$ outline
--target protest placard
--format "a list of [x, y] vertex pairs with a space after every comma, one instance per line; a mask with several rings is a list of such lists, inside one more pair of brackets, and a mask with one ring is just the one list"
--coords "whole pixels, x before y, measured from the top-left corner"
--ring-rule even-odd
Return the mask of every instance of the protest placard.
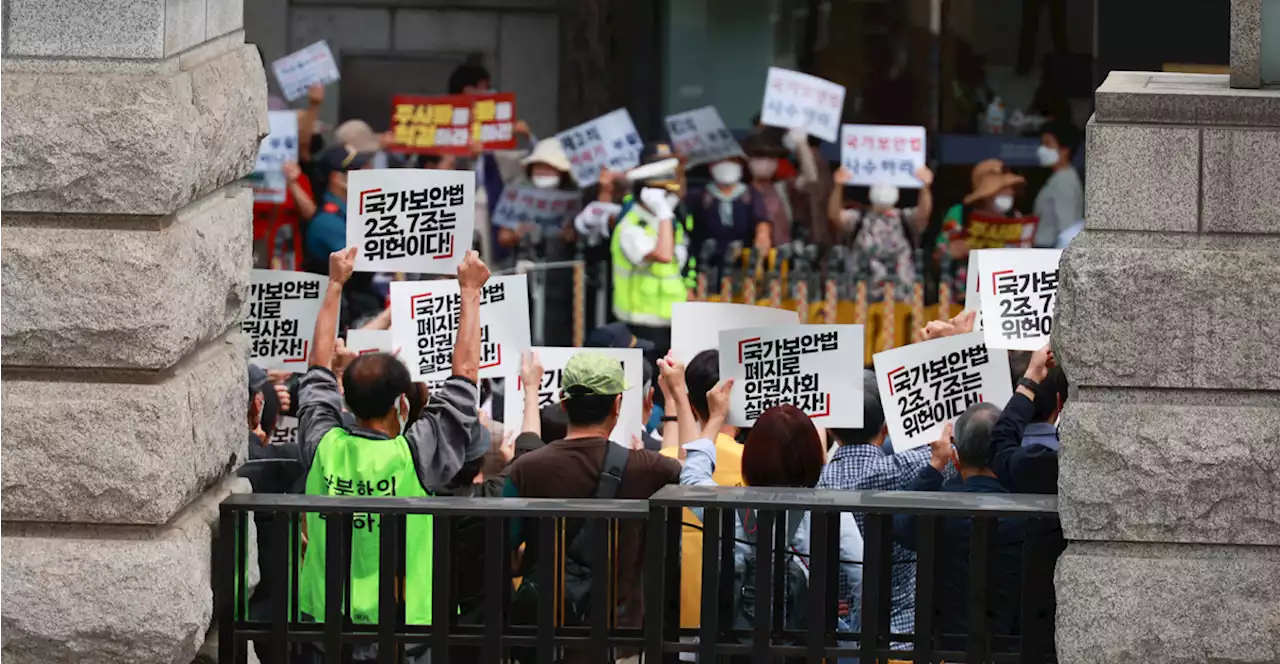
[[981, 295], [980, 311], [987, 345], [993, 349], [1037, 350], [1050, 340], [1059, 276], [1058, 265], [1062, 249], [1017, 249], [1017, 250], [987, 251], [981, 255], [977, 285]]
[[735, 379], [730, 401], [728, 423], [735, 426], [751, 426], [764, 411], [781, 404], [791, 404], [805, 412], [818, 427], [862, 427], [863, 409], [849, 405], [862, 403], [863, 325], [811, 325], [789, 324], [774, 326], [724, 330], [719, 333], [719, 367], [721, 379]]
[[686, 363], [703, 350], [720, 348], [720, 332], [733, 329], [799, 324], [799, 315], [797, 311], [744, 304], [709, 302], [683, 302], [674, 304], [672, 308], [672, 339], [671, 348], [675, 351], [677, 358]]
[[475, 210], [475, 176], [473, 172], [430, 169], [378, 169], [351, 171], [348, 175], [347, 211], [347, 246], [359, 247], [354, 269], [361, 272], [394, 271], [434, 274], [456, 274], [456, 269], [472, 246]]
[[847, 124], [842, 126], [841, 147], [841, 164], [852, 173], [853, 177], [849, 184], [866, 186], [883, 183], [896, 185], [901, 188], [920, 188], [922, 183], [915, 175], [916, 171], [925, 165], [925, 128], [920, 126], [878, 125]]
[[[582, 352], [599, 353], [616, 359], [622, 364], [627, 388], [624, 392], [619, 419], [609, 438], [615, 442], [627, 446], [631, 444], [633, 436], [639, 436], [644, 423], [642, 419], [643, 401], [642, 385], [643, 377], [643, 352], [639, 349], [574, 348], [561, 347], [535, 347], [530, 350], [536, 353], [543, 368], [543, 379], [536, 388], [539, 395], [539, 408], [554, 404], [559, 404], [563, 396], [561, 384], [563, 369], [571, 357]], [[507, 392], [504, 398], [504, 425], [509, 429], [520, 428], [524, 414], [523, 385], [518, 371], [506, 377]]]
[[627, 110], [624, 107], [562, 132], [557, 135], [571, 164], [574, 178], [582, 188], [598, 183], [600, 171], [604, 168], [617, 172], [623, 172], [638, 166], [643, 143]]
[[[459, 283], [455, 280], [399, 282], [390, 283], [390, 299], [392, 311], [392, 345], [401, 349], [401, 356], [407, 363], [415, 381], [441, 380], [452, 375], [452, 357], [459, 322], [460, 306]], [[527, 275], [490, 277], [483, 289], [480, 308], [481, 342], [480, 377], [500, 378], [518, 373], [521, 352], [530, 346], [530, 332]]]
[[675, 151], [684, 154], [688, 160], [687, 165], [692, 166], [710, 163], [727, 158], [745, 156], [740, 146], [713, 106], [707, 106], [701, 108], [666, 116], [666, 125]]
[[1038, 222], [1037, 216], [1016, 217], [998, 217], [975, 211], [970, 214], [964, 229], [964, 240], [971, 251], [996, 248], [1032, 248]]
[[880, 397], [894, 451], [900, 453], [933, 442], [941, 435], [943, 426], [959, 417], [968, 407], [980, 402], [987, 402], [1003, 408], [1012, 395], [1007, 352], [1000, 350], [988, 350], [980, 331], [911, 344], [876, 354], [873, 359]]
[[255, 269], [251, 271], [250, 304], [248, 315], [241, 325], [241, 331], [250, 338], [250, 362], [267, 369], [277, 369], [299, 372], [306, 371], [316, 321], [328, 282], [326, 277], [317, 274], [275, 270]]
[[307, 92], [309, 87], [316, 84], [323, 85], [338, 81], [340, 77], [333, 55], [326, 41], [323, 40], [274, 61], [272, 67], [282, 92], [290, 102], [303, 97]]
[[261, 141], [254, 171], [250, 177], [253, 184], [254, 202], [283, 203], [286, 199], [287, 182], [282, 168], [286, 162], [298, 160], [298, 128], [296, 111], [272, 111], [268, 113], [269, 125], [269, 134]]
[[358, 355], [380, 352], [391, 353], [394, 348], [392, 344], [392, 334], [390, 330], [368, 330], [352, 328], [347, 331], [346, 344], [347, 348]]
[[508, 186], [504, 190], [492, 217], [492, 225], [501, 228], [514, 228], [526, 224], [533, 224], [548, 229], [560, 229], [579, 211], [582, 194], [578, 191], [568, 191], [556, 189], [545, 189], [529, 186]]
[[761, 117], [761, 124], [786, 128], [802, 127], [810, 134], [829, 142], [836, 142], [841, 123], [845, 93], [845, 87], [808, 74], [771, 66], [768, 73]]
[[514, 128], [516, 117], [514, 93], [488, 93], [433, 96], [397, 95], [393, 97], [391, 127], [394, 144], [391, 149], [396, 152], [465, 155], [470, 154], [472, 142], [478, 142], [484, 151], [515, 149], [517, 144]]
[[298, 420], [295, 416], [278, 415], [275, 426], [267, 444], [276, 445], [283, 445], [297, 442]]

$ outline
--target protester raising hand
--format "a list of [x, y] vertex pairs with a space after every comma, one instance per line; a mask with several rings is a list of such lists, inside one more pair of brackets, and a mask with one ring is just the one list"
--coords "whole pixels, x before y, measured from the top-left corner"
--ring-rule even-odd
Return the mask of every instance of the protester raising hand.
[[470, 250], [457, 268], [459, 284], [461, 289], [479, 289], [483, 287], [490, 276], [490, 271], [488, 267], [480, 258], [478, 252]]
[[921, 331], [923, 339], [928, 340], [969, 333], [973, 331], [978, 311], [964, 311], [947, 321], [930, 321]]
[[[664, 446], [675, 445], [683, 445], [699, 438], [699, 432], [696, 418], [692, 409], [685, 377], [685, 365], [675, 355], [672, 350], [657, 362], [660, 375], [659, 381], [667, 398], [665, 405], [668, 415], [674, 411], [678, 426], [676, 439], [668, 441], [669, 434], [664, 430]], [[684, 460], [684, 450], [681, 446], [679, 454], [679, 459]]]
[[726, 422], [730, 410], [731, 394], [735, 379], [729, 378], [719, 381], [712, 390], [707, 392], [707, 400], [709, 417], [703, 428], [701, 437], [710, 440], [714, 440]]
[[358, 249], [357, 247], [350, 247], [345, 249], [334, 252], [330, 255], [329, 266], [330, 266], [329, 277], [331, 283], [336, 282], [340, 284], [345, 284], [350, 278], [354, 271], [354, 264]]
[[479, 312], [482, 289], [490, 275], [489, 269], [474, 250], [469, 250], [457, 269], [460, 294], [459, 321], [452, 362], [454, 375], [467, 379], [473, 384], [478, 384], [479, 378], [481, 331]]
[[947, 466], [952, 460], [954, 454], [954, 450], [952, 438], [953, 428], [953, 423], [949, 422], [945, 425], [939, 438], [929, 444], [931, 454], [929, 464], [940, 473], [944, 473]]
[[532, 433], [541, 438], [541, 414], [539, 404], [539, 392], [544, 370], [537, 353], [530, 350], [522, 354], [520, 375], [524, 406], [523, 417], [520, 432], [525, 433]]
[[[1038, 384], [1043, 382], [1046, 378], [1050, 369], [1056, 367], [1056, 360], [1050, 345], [1046, 344], [1033, 353], [1029, 362], [1024, 378]], [[1034, 401], [1035, 393], [1020, 382], [1016, 390]]]

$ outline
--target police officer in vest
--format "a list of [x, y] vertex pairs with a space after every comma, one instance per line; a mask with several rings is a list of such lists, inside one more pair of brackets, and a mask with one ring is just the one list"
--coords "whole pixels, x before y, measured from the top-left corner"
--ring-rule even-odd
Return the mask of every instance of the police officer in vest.
[[666, 143], [657, 143], [646, 150], [645, 163], [629, 172], [626, 177], [633, 187], [634, 202], [625, 209], [614, 230], [611, 241], [613, 308], [615, 317], [626, 323], [636, 337], [652, 342], [657, 358], [665, 355], [671, 344], [671, 305], [687, 301], [693, 275], [685, 276], [689, 260], [688, 237], [690, 220], [680, 212], [683, 189], [680, 161]]
[[[469, 251], [457, 270], [460, 289], [458, 327], [450, 377], [422, 403], [425, 386], [413, 383], [408, 370], [396, 356], [384, 353], [342, 357], [335, 365], [336, 321], [344, 283], [352, 276], [357, 247], [334, 252], [329, 259], [329, 282], [316, 323], [309, 368], [299, 384], [299, 434], [301, 460], [306, 469], [307, 495], [417, 497], [430, 495], [432, 487], [442, 486], [458, 472], [468, 455], [467, 445], [473, 444], [479, 394], [477, 386], [481, 338], [479, 311], [481, 290], [491, 273], [475, 251]], [[358, 514], [352, 520], [349, 619], [358, 625], [378, 622], [379, 519], [376, 515]], [[432, 517], [424, 515], [406, 518], [406, 575], [402, 587], [407, 624], [431, 625], [432, 593]], [[322, 622], [325, 615], [326, 518], [317, 513], [306, 514], [307, 541], [300, 579], [300, 608], [307, 616]], [[344, 420], [344, 400], [354, 420]]]

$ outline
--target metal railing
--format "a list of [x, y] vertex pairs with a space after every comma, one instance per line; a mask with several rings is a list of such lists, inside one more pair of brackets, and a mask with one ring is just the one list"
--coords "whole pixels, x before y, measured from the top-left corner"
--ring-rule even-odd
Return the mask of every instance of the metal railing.
[[[648, 500], [445, 498], [333, 498], [276, 494], [235, 494], [222, 503], [215, 549], [215, 617], [219, 632], [219, 662], [243, 662], [250, 640], [261, 662], [347, 662], [356, 650], [380, 662], [401, 662], [403, 654], [430, 651], [430, 662], [554, 662], [568, 654], [571, 661], [606, 662], [643, 651], [647, 662], [675, 661], [679, 653], [694, 652], [701, 661], [858, 661], [1053, 662], [1053, 568], [1057, 552], [1042, 534], [1056, 528], [1057, 502], [1053, 496], [680, 487], [668, 486]], [[305, 547], [301, 524], [306, 512], [326, 515], [324, 596], [349, 598], [350, 534], [353, 520], [376, 518], [379, 545], [378, 624], [353, 624], [344, 602], [327, 601], [323, 616], [307, 617], [299, 609], [299, 572]], [[893, 518], [916, 515], [915, 631], [911, 634], [890, 634]], [[432, 514], [432, 625], [405, 623], [405, 567], [424, 553], [405, 554], [406, 516]], [[963, 634], [943, 633], [940, 610], [945, 597], [940, 561], [946, 524], [954, 528], [960, 518], [969, 520], [967, 551], [967, 628]], [[864, 514], [860, 631], [839, 631], [836, 617], [845, 610], [837, 596], [841, 512]], [[807, 620], [800, 630], [784, 623], [784, 559], [790, 554], [783, 513], [809, 512]], [[1001, 546], [996, 534], [1003, 519], [1040, 525], [1019, 542], [1018, 633], [998, 633], [994, 620]], [[582, 523], [598, 524], [586, 549], [592, 589], [585, 624], [565, 624], [563, 586], [567, 543]], [[735, 629], [734, 600], [741, 566], [735, 560], [737, 511], [752, 509], [760, 538], [754, 545], [755, 618], [748, 629]], [[698, 628], [680, 628], [681, 538], [686, 525], [703, 530], [701, 618]], [[513, 519], [531, 536], [523, 554], [535, 553], [540, 564], [525, 572], [544, 592], [538, 593], [534, 624], [511, 624], [509, 605], [513, 581]], [[618, 608], [622, 560], [630, 555], [643, 567], [642, 612], [623, 619]], [[270, 590], [250, 596], [246, 566], [250, 518], [258, 524], [259, 565]], [[482, 531], [483, 562], [454, 560], [462, 522]], [[474, 620], [460, 619], [458, 582], [482, 578], [483, 600]], [[703, 510], [702, 523], [686, 524], [685, 506]]]

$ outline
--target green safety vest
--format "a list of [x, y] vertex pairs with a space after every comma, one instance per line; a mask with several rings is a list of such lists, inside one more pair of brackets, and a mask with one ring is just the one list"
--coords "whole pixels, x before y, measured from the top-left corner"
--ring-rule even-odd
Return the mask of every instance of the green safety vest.
[[[611, 252], [613, 271], [613, 309], [616, 316], [625, 322], [643, 325], [658, 325], [670, 323], [672, 304], [687, 301], [687, 292], [694, 278], [691, 271], [686, 278], [679, 263], [644, 263], [637, 265], [630, 262], [621, 248], [620, 235], [625, 225], [637, 225], [650, 237], [657, 237], [658, 225], [645, 221], [635, 204], [620, 219], [611, 237]], [[677, 246], [685, 243], [686, 225], [693, 226], [691, 217], [683, 224], [673, 224], [673, 240]], [[695, 263], [693, 256], [689, 255], [686, 262], [691, 266]]]
[[[352, 434], [340, 427], [334, 427], [322, 438], [306, 480], [306, 495], [423, 497], [431, 494], [420, 484], [407, 439], [403, 435], [389, 440], [366, 439]], [[350, 618], [353, 623], [374, 624], [378, 622], [379, 540], [379, 516], [374, 514], [355, 514], [352, 521], [350, 580]], [[430, 625], [432, 602], [432, 517], [428, 515], [408, 515], [406, 519], [405, 579], [398, 586], [404, 595], [406, 624]], [[299, 582], [300, 609], [318, 621], [323, 621], [325, 614], [325, 545], [326, 519], [319, 513], [307, 513], [306, 520], [308, 541]]]

